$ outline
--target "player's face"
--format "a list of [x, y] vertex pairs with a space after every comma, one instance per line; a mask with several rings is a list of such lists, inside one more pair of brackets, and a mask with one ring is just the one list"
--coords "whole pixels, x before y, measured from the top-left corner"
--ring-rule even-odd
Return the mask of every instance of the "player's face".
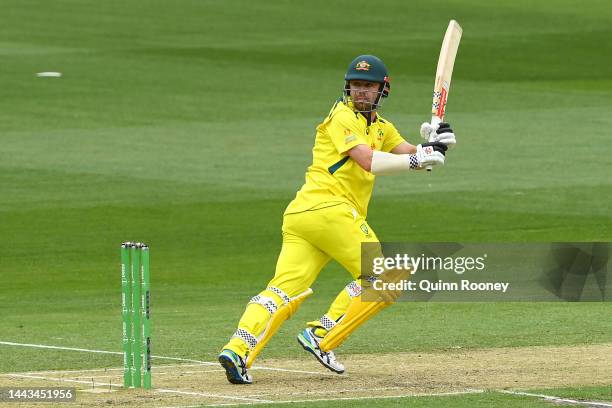
[[354, 105], [359, 111], [368, 111], [376, 109], [373, 105], [376, 101], [380, 87], [380, 84], [376, 82], [372, 82], [361, 80], [353, 80], [349, 82], [350, 90], [350, 95]]

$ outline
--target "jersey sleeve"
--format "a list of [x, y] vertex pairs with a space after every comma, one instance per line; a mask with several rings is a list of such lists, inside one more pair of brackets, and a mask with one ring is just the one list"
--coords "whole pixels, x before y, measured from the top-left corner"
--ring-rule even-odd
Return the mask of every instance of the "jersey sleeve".
[[381, 150], [384, 152], [389, 152], [402, 143], [406, 140], [400, 135], [398, 131], [393, 124], [387, 122], [388, 127], [385, 132], [385, 136]]
[[359, 122], [351, 112], [339, 112], [333, 116], [327, 126], [327, 131], [332, 142], [339, 153], [342, 154], [354, 147], [360, 144], [367, 144], [362, 135], [364, 131], [361, 127]]

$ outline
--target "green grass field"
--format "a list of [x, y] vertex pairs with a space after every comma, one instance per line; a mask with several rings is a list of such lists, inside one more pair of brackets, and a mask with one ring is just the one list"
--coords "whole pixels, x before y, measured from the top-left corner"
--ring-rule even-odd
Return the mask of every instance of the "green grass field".
[[[0, 22], [0, 342], [121, 351], [119, 244], [126, 240], [144, 240], [151, 246], [154, 354], [211, 362], [234, 328], [246, 302], [270, 280], [280, 246], [282, 211], [302, 184], [304, 171], [310, 162], [314, 130], [341, 92], [345, 67], [357, 54], [370, 53], [380, 56], [391, 70], [392, 92], [384, 107], [384, 116], [394, 122], [408, 141], [419, 143], [418, 126], [428, 118], [435, 66], [447, 20], [455, 17], [465, 29], [454, 72], [447, 117], [457, 134], [458, 146], [448, 155], [447, 165], [433, 172], [378, 179], [367, 220], [383, 241], [501, 242], [612, 241], [612, 146], [609, 133], [612, 126], [612, 5], [604, 1], [498, 1], [329, 2], [165, 1], [121, 2], [4, 0]], [[405, 353], [444, 353], [451, 350], [611, 345], [612, 337], [610, 303], [419, 303], [396, 305], [367, 324], [340, 349], [341, 356]], [[8, 373], [121, 367], [121, 356], [0, 344], [0, 386], [12, 384]], [[336, 264], [329, 264], [313, 287], [315, 294], [281, 330], [262, 355], [272, 365], [285, 359], [312, 364], [294, 340], [304, 322], [320, 315], [350, 276]], [[325, 400], [307, 406], [421, 406], [426, 407], [551, 406], [543, 398], [508, 394], [484, 387], [488, 392], [440, 396], [403, 397], [358, 401]], [[566, 398], [612, 402], [610, 370], [593, 373], [594, 379], [553, 387], [536, 381], [519, 389]], [[36, 78], [40, 71], [62, 71], [62, 78]], [[284, 374], [256, 377], [255, 381], [272, 383]], [[201, 377], [224, 381], [223, 372], [210, 372]], [[226, 394], [240, 395], [243, 389], [226, 387]], [[204, 396], [190, 404], [209, 404]], [[326, 388], [324, 375], [317, 386]], [[325, 398], [320, 394], [299, 399]], [[195, 387], [201, 392], [220, 391]]]

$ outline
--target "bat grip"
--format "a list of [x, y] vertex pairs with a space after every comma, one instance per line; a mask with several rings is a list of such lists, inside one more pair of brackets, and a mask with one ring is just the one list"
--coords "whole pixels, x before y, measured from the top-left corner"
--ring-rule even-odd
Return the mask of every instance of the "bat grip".
[[[432, 115], [432, 118], [430, 123], [433, 125], [437, 125], [442, 122], [443, 118], [441, 118], [435, 115]], [[433, 166], [429, 165], [425, 167], [428, 172], [431, 172]], [[428, 140], [428, 142], [431, 142], [431, 140]]]

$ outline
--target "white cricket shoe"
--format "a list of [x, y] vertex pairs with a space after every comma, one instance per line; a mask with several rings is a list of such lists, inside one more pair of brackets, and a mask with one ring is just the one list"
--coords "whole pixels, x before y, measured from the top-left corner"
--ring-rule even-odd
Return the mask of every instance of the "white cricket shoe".
[[334, 351], [324, 352], [320, 350], [319, 343], [323, 339], [315, 335], [312, 328], [307, 328], [297, 336], [298, 343], [307, 351], [314, 355], [321, 364], [330, 370], [341, 375], [345, 370], [344, 365], [337, 361], [333, 352]]

